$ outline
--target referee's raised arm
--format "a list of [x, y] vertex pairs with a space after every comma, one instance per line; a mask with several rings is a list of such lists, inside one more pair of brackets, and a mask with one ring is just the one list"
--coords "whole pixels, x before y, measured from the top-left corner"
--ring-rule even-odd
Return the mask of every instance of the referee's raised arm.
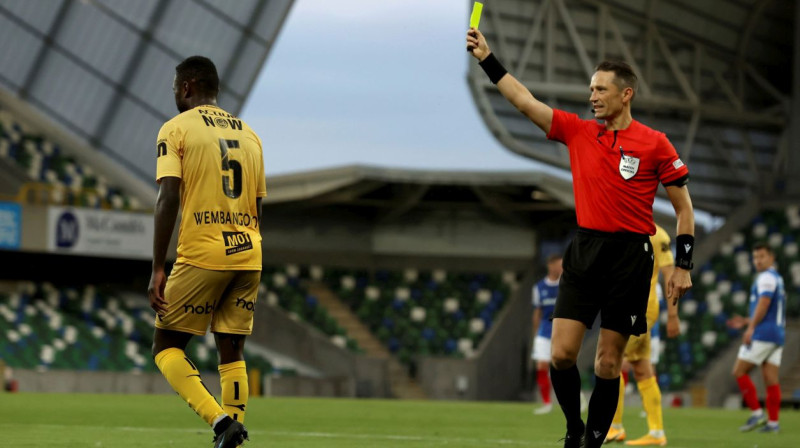
[[505, 69], [491, 52], [483, 35], [477, 28], [469, 28], [467, 35], [467, 48], [478, 61], [491, 80], [496, 85], [503, 96], [513, 105], [546, 133], [549, 133], [553, 116], [553, 109], [535, 98], [531, 92]]

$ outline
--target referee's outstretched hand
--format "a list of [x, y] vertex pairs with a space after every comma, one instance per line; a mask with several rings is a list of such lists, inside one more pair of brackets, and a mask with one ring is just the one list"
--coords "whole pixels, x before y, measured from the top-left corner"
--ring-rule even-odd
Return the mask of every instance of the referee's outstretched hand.
[[483, 61], [491, 52], [484, 36], [477, 28], [469, 28], [467, 35], [467, 51], [470, 51], [474, 57], [480, 61]]
[[673, 304], [677, 304], [677, 302], [692, 286], [690, 271], [677, 267], [676, 266], [667, 284], [667, 299], [672, 301]]

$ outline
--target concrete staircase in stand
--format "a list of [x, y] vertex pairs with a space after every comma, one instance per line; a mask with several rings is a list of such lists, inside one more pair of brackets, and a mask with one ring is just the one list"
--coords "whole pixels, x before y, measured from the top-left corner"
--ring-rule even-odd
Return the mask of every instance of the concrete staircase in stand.
[[397, 360], [369, 329], [350, 309], [345, 303], [322, 282], [310, 282], [309, 291], [336, 321], [346, 331], [348, 336], [356, 341], [359, 347], [365, 351], [366, 356], [388, 360], [388, 368], [391, 393], [395, 398], [404, 399], [426, 399], [427, 397], [421, 386], [414, 380], [409, 377], [407, 369]]

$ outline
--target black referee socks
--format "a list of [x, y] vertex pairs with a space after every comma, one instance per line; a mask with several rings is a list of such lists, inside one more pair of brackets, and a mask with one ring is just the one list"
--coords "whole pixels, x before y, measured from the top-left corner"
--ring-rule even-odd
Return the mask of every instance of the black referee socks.
[[576, 365], [564, 370], [556, 370], [551, 364], [550, 369], [551, 380], [555, 394], [557, 398], [567, 421], [567, 433], [574, 435], [578, 435], [584, 433], [584, 424], [581, 418], [580, 409], [580, 395], [581, 383], [579, 371]]
[[595, 376], [595, 386], [589, 403], [588, 416], [586, 424], [585, 441], [585, 448], [596, 448], [602, 446], [611, 424], [618, 404], [619, 394], [619, 384], [620, 378], [610, 379], [605, 379]]

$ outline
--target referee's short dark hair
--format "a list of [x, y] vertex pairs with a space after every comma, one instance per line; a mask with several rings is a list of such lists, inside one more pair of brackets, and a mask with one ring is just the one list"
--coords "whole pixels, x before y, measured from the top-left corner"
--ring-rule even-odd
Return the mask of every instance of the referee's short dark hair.
[[773, 256], [775, 255], [773, 249], [767, 243], [763, 242], [756, 242], [753, 246], [752, 251], [763, 250], [767, 251], [767, 253]]
[[630, 65], [623, 61], [617, 60], [606, 60], [595, 66], [595, 71], [600, 71], [613, 72], [615, 76], [614, 84], [621, 90], [628, 87], [633, 89], [632, 101], [638, 89], [638, 78]]
[[562, 257], [560, 254], [556, 253], [551, 253], [553, 254], [548, 255], [546, 259], [546, 262], [548, 265], [554, 262], [562, 259]]
[[175, 67], [177, 83], [194, 80], [195, 86], [201, 93], [208, 94], [216, 96], [219, 91], [219, 77], [214, 63], [208, 58], [201, 56], [192, 56], [187, 58]]

